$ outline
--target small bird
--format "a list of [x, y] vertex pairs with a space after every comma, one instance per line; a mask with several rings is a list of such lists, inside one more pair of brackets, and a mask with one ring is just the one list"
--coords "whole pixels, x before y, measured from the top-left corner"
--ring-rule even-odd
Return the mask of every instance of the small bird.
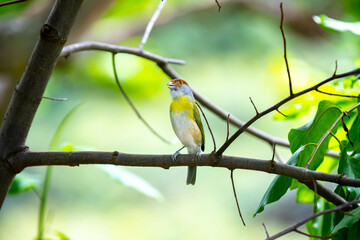
[[[181, 148], [172, 155], [172, 159], [175, 160], [177, 156], [184, 147], [186, 147], [189, 154], [196, 154], [196, 159], [199, 159], [202, 151], [204, 151], [205, 138], [204, 131], [198, 107], [197, 106], [192, 91], [187, 82], [181, 79], [175, 79], [170, 82], [167, 85], [170, 90], [172, 101], [170, 107], [170, 117], [173, 129], [176, 135], [184, 146]], [[188, 169], [187, 179], [186, 183], [194, 185], [196, 180], [196, 166], [189, 166]]]

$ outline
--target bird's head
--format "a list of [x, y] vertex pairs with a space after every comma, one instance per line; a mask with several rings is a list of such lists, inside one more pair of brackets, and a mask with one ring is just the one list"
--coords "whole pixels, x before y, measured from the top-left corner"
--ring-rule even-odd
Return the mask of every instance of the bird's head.
[[187, 82], [181, 79], [174, 79], [168, 83], [167, 84], [167, 85], [170, 90], [171, 95], [174, 99], [175, 98], [182, 96], [188, 96], [193, 98], [193, 94], [192, 91]]

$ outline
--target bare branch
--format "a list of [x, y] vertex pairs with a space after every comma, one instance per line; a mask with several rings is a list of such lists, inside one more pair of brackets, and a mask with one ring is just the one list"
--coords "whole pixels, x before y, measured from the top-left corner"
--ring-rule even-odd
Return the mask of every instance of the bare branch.
[[229, 140], [224, 143], [217, 152], [216, 154], [219, 158], [224, 152], [237, 137], [241, 134], [253, 123], [260, 118], [273, 111], [278, 109], [279, 107], [293, 99], [299, 96], [300, 96], [317, 89], [318, 87], [323, 85], [333, 80], [353, 75], [358, 74], [360, 74], [360, 68], [341, 74], [333, 76], [330, 77], [311, 87], [287, 97], [276, 104], [260, 113], [252, 118], [247, 122], [230, 137]]
[[316, 89], [317, 92], [328, 95], [342, 97], [351, 98], [355, 98], [359, 99], [360, 97], [360, 96], [347, 95], [341, 94], [331, 93], [322, 91], [318, 89]]
[[[312, 180], [304, 182], [303, 182], [308, 188], [315, 192], [315, 188], [316, 187], [316, 193], [328, 201], [331, 202], [336, 205], [340, 205], [346, 203], [347, 201], [343, 198], [335, 193], [330, 189], [321, 184], [316, 182], [316, 186], [313, 184]], [[314, 178], [313, 178], [314, 180], [316, 179]]]
[[115, 57], [115, 53], [112, 53], [112, 64], [114, 76], [115, 79], [120, 91], [124, 97], [127, 102], [133, 110], [137, 116], [150, 131], [162, 141], [168, 144], [171, 144], [171, 141], [169, 141], [163, 137], [155, 130], [151, 127], [151, 126], [142, 116], [128, 96], [125, 91], [122, 87], [117, 74], [116, 67]]
[[[166, 74], [172, 79], [177, 79], [182, 78], [178, 73], [174, 71], [168, 63], [184, 64], [185, 62], [181, 60], [169, 59], [163, 57], [146, 51], [141, 51], [137, 48], [133, 48], [124, 46], [120, 46], [112, 44], [108, 44], [95, 42], [83, 42], [66, 46], [61, 54], [62, 57], [66, 57], [73, 53], [84, 51], [94, 50], [98, 50], [103, 51], [114, 53], [126, 53], [136, 55], [150, 60], [156, 62], [163, 71]], [[285, 139], [278, 138], [252, 127], [247, 127], [243, 130], [254, 136], [269, 143], [271, 145], [275, 143], [280, 146], [289, 147], [289, 142]], [[224, 120], [227, 120], [229, 113], [224, 110], [211, 102], [193, 88], [192, 89], [194, 96], [199, 103]], [[240, 128], [242, 128], [246, 123], [231, 115], [229, 118], [229, 123]], [[338, 158], [340, 153], [333, 151], [328, 151], [327, 155]]]
[[262, 223], [263, 227], [264, 227], [267, 238], [269, 238], [269, 234], [266, 226], [264, 223]]
[[[110, 164], [127, 166], [146, 167], [161, 167], [166, 169], [177, 166], [214, 166], [211, 154], [202, 154], [201, 159], [195, 162], [193, 160], [193, 155], [189, 154], [182, 154], [178, 156], [176, 161], [174, 162], [171, 155], [157, 155], [135, 154], [130, 154], [115, 152], [33, 152], [27, 151], [9, 156], [8, 161], [16, 173], [27, 167], [34, 166], [54, 165], [77, 166], [81, 164]], [[323, 181], [336, 183], [340, 185], [347, 186], [360, 187], [360, 179], [354, 179], [344, 175], [312, 171], [305, 168], [274, 162], [270, 167], [269, 160], [261, 160], [257, 159], [240, 157], [223, 155], [221, 161], [216, 163], [215, 167], [221, 167], [231, 169], [245, 169], [259, 171], [286, 176], [296, 179], [301, 182], [309, 183], [312, 188], [312, 179]], [[320, 196], [320, 191], [317, 192]]]
[[221, 6], [219, 2], [217, 1], [219, 0], [215, 0], [216, 3], [218, 7], [218, 12], [220, 12], [221, 8]]
[[143, 49], [144, 46], [147, 41], [147, 40], [154, 25], [166, 3], [167, 0], [161, 0], [156, 11], [154, 13], [152, 17], [148, 23], [143, 36], [140, 44], [138, 48], [141, 49]]
[[273, 144], [273, 150], [272, 148], [273, 152], [273, 153], [271, 161], [275, 161], [274, 160], [276, 153], [276, 144]]
[[28, 0], [14, 0], [16, 1], [4, 2], [6, 3], [1, 3], [0, 6], [1, 7], [5, 6], [19, 3], [27, 1]]
[[233, 171], [235, 170], [230, 170], [230, 174], [232, 186], [235, 199], [239, 215], [241, 219], [244, 226], [246, 226], [245, 222], [242, 216], [240, 208], [238, 201], [238, 200], [235, 187], [233, 176]]
[[329, 239], [335, 237], [335, 235], [325, 236], [319, 236], [306, 233], [297, 229], [294, 230], [294, 231], [302, 235], [312, 238], [325, 239]]
[[213, 141], [214, 150], [212, 151], [216, 152], [216, 144], [215, 139], [210, 126], [206, 117], [200, 105], [196, 102], [195, 102], [196, 104], [199, 108], [205, 120], [210, 133]]
[[287, 50], [286, 46], [287, 44], [285, 35], [283, 27], [284, 14], [283, 10], [282, 3], [280, 3], [281, 16], [280, 29], [282, 34], [284, 49], [284, 58], [286, 66], [288, 78], [289, 84], [290, 96], [294, 95], [293, 94], [292, 84], [290, 70], [287, 58]]
[[335, 69], [333, 75], [334, 76], [336, 76], [338, 67], [338, 62], [336, 59], [335, 64]]
[[327, 213], [337, 212], [359, 203], [360, 201], [360, 200], [353, 200], [355, 201], [345, 203], [345, 204], [340, 205], [331, 209], [328, 209], [321, 212], [319, 212], [308, 217], [302, 220], [290, 227], [284, 230], [273, 236], [266, 239], [267, 240], [273, 240], [278, 238], [284, 235], [296, 230], [296, 229], [304, 224], [309, 221], [313, 219], [322, 215], [329, 214]]
[[255, 102], [253, 102], [251, 97], [249, 97], [250, 100], [256, 112], [256, 114], [260, 114], [259, 113], [254, 103]]
[[54, 67], [64, 45], [73, 23], [83, 1], [59, 0], [55, 3], [48, 18], [40, 31], [40, 36], [32, 53], [26, 68], [21, 79], [17, 85], [6, 114], [1, 126], [0, 133], [0, 207], [1, 207], [16, 173], [7, 164], [7, 156], [17, 152], [26, 150], [25, 142], [31, 125]]
[[73, 53], [84, 51], [91, 51], [95, 50], [108, 52], [115, 53], [125, 53], [134, 55], [151, 60], [159, 64], [162, 63], [185, 64], [185, 61], [181, 60], [165, 58], [163, 57], [147, 51], [132, 47], [122, 46], [111, 44], [96, 42], [80, 42], [82, 43], [77, 43], [66, 46], [61, 53], [60, 57], [69, 57]]
[[226, 142], [228, 140], [229, 136], [229, 124], [230, 114], [228, 114], [227, 123], [227, 129]]
[[289, 117], [283, 113], [278, 109], [275, 110], [280, 114], [285, 117]]
[[47, 97], [44, 96], [41, 98], [55, 101], [66, 101], [69, 99], [67, 98], [61, 98]]

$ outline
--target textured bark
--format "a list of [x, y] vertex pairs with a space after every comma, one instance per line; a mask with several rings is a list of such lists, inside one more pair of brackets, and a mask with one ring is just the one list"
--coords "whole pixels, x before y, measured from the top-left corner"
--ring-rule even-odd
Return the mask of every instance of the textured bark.
[[26, 149], [25, 143], [29, 130], [51, 74], [67, 38], [81, 4], [83, 0], [57, 0], [46, 22], [41, 29], [39, 38], [23, 75], [14, 92], [6, 114], [0, 130], [0, 202], [1, 207], [16, 172], [13, 171], [8, 163], [8, 157]]

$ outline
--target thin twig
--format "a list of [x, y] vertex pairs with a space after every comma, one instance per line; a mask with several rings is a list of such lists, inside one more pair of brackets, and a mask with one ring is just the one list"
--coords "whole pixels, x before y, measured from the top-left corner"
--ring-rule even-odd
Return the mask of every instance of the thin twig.
[[251, 97], [249, 97], [250, 100], [255, 110], [257, 115], [259, 114], [259, 113], [254, 103], [255, 102], [253, 102]]
[[220, 12], [221, 8], [221, 6], [219, 2], [217, 1], [219, 0], [215, 0], [216, 3], [218, 7], [218, 12]]
[[347, 95], [341, 94], [332, 93], [321, 91], [323, 90], [316, 89], [317, 92], [328, 95], [342, 97], [352, 98], [356, 98], [359, 99], [360, 97], [360, 96]]
[[267, 238], [269, 238], [269, 234], [266, 226], [265, 223], [262, 223], [263, 227], [264, 227]]
[[357, 204], [360, 202], [358, 199], [351, 202], [348, 202], [346, 203], [330, 209], [325, 210], [321, 212], [316, 213], [302, 220], [290, 227], [270, 237], [265, 240], [273, 240], [278, 238], [284, 235], [296, 230], [296, 229], [304, 224], [309, 221], [315, 218], [329, 213], [336, 212], [349, 207], [350, 206]]
[[140, 44], [138, 48], [141, 49], [143, 49], [144, 46], [147, 41], [147, 40], [154, 25], [166, 3], [167, 0], [161, 0], [158, 6], [158, 7], [154, 13], [152, 17], [148, 23], [143, 36]]
[[14, 0], [16, 1], [4, 2], [6, 3], [1, 3], [0, 6], [1, 7], [5, 6], [19, 3], [27, 1], [28, 0]]
[[257, 120], [271, 112], [278, 109], [279, 107], [293, 99], [297, 97], [305, 94], [312, 91], [316, 90], [318, 87], [323, 85], [335, 79], [337, 79], [353, 75], [358, 74], [360, 73], [360, 68], [359, 68], [352, 71], [345, 73], [332, 76], [322, 81], [317, 84], [302, 91], [295, 93], [291, 96], [289, 96], [267, 109], [255, 116], [248, 121], [231, 136], [228, 141], [225, 142], [219, 149], [216, 154], [217, 157], [220, 157], [224, 152], [231, 144], [232, 142], [236, 140], [238, 136], [242, 134], [247, 128]]
[[293, 94], [292, 84], [290, 70], [287, 57], [287, 50], [286, 46], [287, 44], [285, 35], [283, 27], [284, 14], [283, 10], [282, 3], [280, 3], [281, 16], [280, 29], [282, 34], [284, 49], [284, 58], [286, 66], [288, 78], [289, 84], [290, 96], [294, 95]]
[[335, 235], [323, 236], [319, 236], [306, 233], [297, 229], [294, 230], [294, 231], [302, 235], [312, 238], [325, 239], [329, 239], [335, 237]]
[[150, 131], [162, 141], [168, 144], [171, 144], [171, 141], [169, 141], [163, 137], [156, 131], [152, 128], [148, 122], [144, 119], [128, 96], [125, 91], [122, 87], [118, 78], [116, 67], [115, 57], [115, 53], [112, 53], [112, 65], [113, 69], [114, 77], [119, 88], [121, 92], [125, 99], [133, 110], [137, 116]]
[[228, 114], [227, 121], [227, 130], [226, 141], [228, 141], [229, 135], [229, 126], [230, 114]]
[[134, 47], [123, 46], [105, 43], [88, 41], [90, 42], [82, 42], [69, 45], [63, 48], [62, 53], [61, 51], [60, 57], [68, 58], [72, 53], [75, 53], [83, 51], [91, 51], [95, 50], [108, 52], [115, 53], [125, 53], [135, 55], [152, 61], [158, 64], [170, 63], [183, 65], [185, 62], [184, 60], [172, 59], [163, 57], [153, 53]]
[[[182, 64], [186, 63], [183, 60], [169, 59], [163, 57], [144, 50], [142, 51], [136, 48], [96, 42], [81, 42], [65, 46], [60, 56], [66, 57], [73, 53], [84, 51], [97, 50], [115, 53], [128, 53], [148, 59], [156, 63], [162, 70], [162, 71], [172, 79], [177, 79], [182, 78], [168, 63]], [[252, 123], [248, 124], [235, 117], [232, 114], [229, 118], [229, 123], [239, 128], [241, 128], [248, 133], [262, 140], [267, 142], [271, 145], [275, 143], [280, 146], [289, 147], [289, 142], [285, 139], [279, 138], [266, 133], [260, 130], [250, 126]], [[224, 110], [207, 99], [201, 94], [192, 88], [195, 99], [203, 106], [222, 119], [227, 120], [229, 113]], [[336, 76], [335, 79], [360, 73], [360, 69], [359, 69]], [[333, 157], [338, 158], [340, 153], [334, 151], [328, 150], [326, 154]], [[303, 94], [296, 94], [298, 97]], [[320, 86], [324, 84], [323, 82]]]
[[335, 64], [335, 69], [333, 73], [333, 76], [336, 76], [338, 67], [338, 62], [336, 59]]
[[283, 114], [280, 110], [276, 109], [276, 111], [285, 117], [289, 117], [287, 115]]
[[210, 126], [206, 117], [200, 105], [196, 102], [195, 102], [196, 104], [199, 108], [205, 120], [208, 127], [210, 133], [212, 137], [214, 148], [214, 152], [216, 152], [216, 144], [215, 139]]
[[49, 97], [43, 96], [42, 98], [55, 101], [66, 101], [69, 99], [67, 98], [59, 98]]
[[275, 156], [276, 152], [275, 147], [276, 149], [276, 145], [274, 142], [273, 147], [273, 153], [271, 161], [274, 161]]
[[234, 171], [232, 168], [231, 172], [231, 176], [230, 174], [231, 178], [232, 186], [235, 199], [238, 211], [240, 217], [244, 226], [246, 226], [245, 222], [242, 216], [240, 208], [238, 201], [238, 200], [235, 187], [233, 176], [233, 171]]

